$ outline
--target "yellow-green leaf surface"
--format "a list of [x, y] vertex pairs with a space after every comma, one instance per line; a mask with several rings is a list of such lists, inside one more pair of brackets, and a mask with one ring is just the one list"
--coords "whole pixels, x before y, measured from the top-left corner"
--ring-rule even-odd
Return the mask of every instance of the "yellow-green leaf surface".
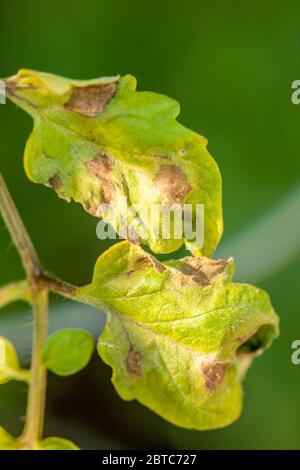
[[[170, 239], [155, 238], [152, 230], [145, 234], [142, 229], [150, 222], [144, 212], [155, 204], [161, 204], [168, 207], [181, 206], [185, 203], [193, 205], [193, 219], [195, 215], [195, 204], [204, 204], [204, 244], [201, 254], [210, 255], [216, 246], [222, 234], [221, 179], [217, 165], [208, 152], [206, 139], [178, 123], [176, 119], [181, 109], [176, 101], [163, 95], [150, 92], [136, 92], [136, 79], [130, 75], [83, 81], [72, 80], [49, 74], [22, 69], [18, 74], [6, 80], [7, 95], [18, 105], [31, 114], [34, 120], [34, 128], [27, 143], [25, 153], [25, 168], [28, 176], [32, 181], [50, 186], [64, 199], [77, 201], [92, 215], [101, 216], [119, 231], [120, 225], [110, 211], [102, 208], [101, 204], [111, 204], [117, 214], [122, 213], [125, 200], [129, 207], [136, 204], [141, 204], [144, 210], [136, 210], [140, 220], [135, 229], [135, 234], [141, 243], [148, 244], [155, 253], [169, 253], [179, 248], [185, 242], [172, 234]], [[189, 247], [200, 255], [199, 247], [190, 240]], [[123, 213], [128, 225], [132, 222], [132, 215]]]
[[0, 384], [4, 384], [11, 380], [25, 381], [29, 381], [30, 372], [26, 370], [21, 369], [16, 351], [12, 343], [4, 337], [0, 337]]
[[79, 450], [78, 446], [77, 446], [72, 442], [69, 440], [63, 438], [55, 437], [48, 437], [38, 443], [35, 450]]
[[128, 400], [136, 399], [166, 419], [179, 426], [201, 430], [221, 427], [229, 424], [240, 416], [242, 401], [240, 380], [253, 357], [261, 353], [272, 341], [278, 332], [278, 321], [266, 293], [249, 285], [232, 283], [234, 261], [212, 260], [202, 257], [190, 257], [166, 263], [159, 271], [154, 267], [150, 258], [137, 246], [122, 241], [101, 256], [96, 264], [92, 284], [78, 290], [79, 297], [97, 306], [106, 308], [108, 319], [105, 329], [99, 340], [98, 349], [100, 356], [113, 370], [112, 382], [123, 399]]
[[16, 439], [12, 436], [2, 427], [0, 427], [0, 450], [13, 450], [18, 447], [17, 446], [16, 443]]

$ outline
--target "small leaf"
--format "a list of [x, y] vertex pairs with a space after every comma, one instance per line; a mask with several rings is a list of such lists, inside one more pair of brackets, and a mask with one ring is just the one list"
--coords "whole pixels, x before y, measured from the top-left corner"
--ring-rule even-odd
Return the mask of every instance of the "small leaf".
[[26, 302], [30, 304], [32, 299], [31, 298], [31, 294], [29, 286], [27, 281], [21, 281], [13, 283], [0, 287], [0, 309], [10, 303], [21, 300]]
[[69, 440], [57, 437], [48, 437], [41, 441], [37, 444], [36, 450], [79, 450], [79, 447]]
[[[134, 235], [142, 244], [148, 244], [154, 253], [169, 253], [183, 246], [186, 233], [181, 226], [179, 235], [171, 233], [170, 239], [154, 235], [154, 222], [148, 220], [149, 210], [155, 205], [163, 205], [168, 208], [185, 204], [192, 204], [191, 220], [195, 222], [195, 204], [204, 204], [204, 247], [198, 246], [193, 239], [186, 240], [187, 246], [197, 253], [201, 247], [204, 255], [211, 255], [219, 240], [223, 231], [221, 200], [221, 177], [217, 165], [207, 150], [207, 139], [186, 128], [176, 120], [180, 110], [179, 104], [169, 97], [155, 93], [136, 91], [136, 79], [130, 75], [83, 81], [73, 80], [49, 74], [24, 69], [6, 81], [7, 96], [34, 118], [34, 128], [27, 143], [25, 153], [25, 170], [31, 180], [53, 188], [61, 198], [78, 202], [91, 214], [102, 218], [120, 232], [120, 224], [116, 220], [115, 214], [132, 226], [132, 215], [124, 208], [139, 204], [134, 217], [138, 222], [134, 229]], [[102, 204], [110, 204], [113, 210], [103, 208]], [[172, 218], [171, 228], [176, 224]], [[149, 224], [149, 231], [144, 229]], [[202, 227], [197, 229], [202, 234]], [[128, 234], [129, 241], [133, 234]]]
[[223, 427], [237, 419], [241, 411], [242, 399], [240, 377], [253, 358], [269, 346], [278, 333], [278, 319], [265, 292], [247, 284], [233, 284], [231, 280], [234, 270], [234, 261], [214, 260], [190, 257], [165, 263], [164, 270], [157, 271], [149, 258], [140, 247], [123, 242], [112, 247], [99, 258], [96, 264], [92, 283], [86, 287], [78, 290], [78, 295], [94, 305], [107, 308], [108, 320], [98, 344], [98, 350], [102, 360], [113, 368], [112, 382], [124, 400], [136, 399], [166, 419], [179, 426], [201, 430]]
[[30, 376], [30, 372], [26, 370], [21, 369], [19, 363], [18, 357], [14, 347], [12, 343], [4, 337], [0, 337], [0, 384], [4, 384], [11, 380], [25, 381], [26, 382], [28, 381]]
[[14, 449], [16, 445], [16, 439], [12, 436], [2, 427], [0, 427], [0, 450], [14, 450]]
[[94, 340], [92, 335], [87, 331], [76, 329], [67, 329], [63, 330], [60, 330], [49, 336], [43, 349], [42, 360], [45, 367], [57, 375], [64, 376], [75, 374], [86, 366], [90, 360], [94, 349]]

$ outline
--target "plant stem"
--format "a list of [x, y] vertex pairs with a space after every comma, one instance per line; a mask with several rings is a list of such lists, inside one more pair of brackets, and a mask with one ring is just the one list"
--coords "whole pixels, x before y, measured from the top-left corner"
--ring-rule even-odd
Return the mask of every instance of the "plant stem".
[[47, 338], [48, 320], [48, 311], [49, 291], [80, 302], [94, 303], [92, 299], [88, 299], [78, 295], [76, 287], [54, 278], [47, 276], [43, 271], [39, 259], [24, 225], [2, 176], [0, 175], [0, 211], [18, 251], [27, 275], [27, 281], [10, 284], [0, 289], [0, 307], [14, 300], [25, 300], [32, 304], [34, 317], [34, 325], [31, 366], [27, 407], [25, 424], [23, 433], [19, 440], [22, 449], [34, 449], [43, 436], [46, 390], [46, 370], [41, 360], [43, 347]]
[[87, 304], [96, 308], [105, 309], [105, 305], [104, 302], [88, 295], [83, 295], [80, 288], [71, 284], [65, 282], [61, 280], [47, 275], [43, 273], [42, 275], [37, 278], [37, 282], [40, 287], [46, 289], [50, 292], [54, 293], [71, 300], [80, 303]]
[[0, 211], [17, 249], [20, 255], [23, 265], [27, 275], [27, 282], [15, 283], [0, 289], [0, 306], [5, 304], [10, 301], [19, 299], [24, 297], [32, 304], [34, 317], [34, 328], [32, 350], [31, 370], [30, 377], [26, 419], [24, 431], [20, 439], [23, 449], [31, 449], [35, 448], [36, 444], [42, 437], [43, 431], [46, 389], [46, 370], [43, 365], [41, 359], [42, 350], [47, 337], [48, 321], [48, 288], [41, 285], [38, 281], [39, 276], [42, 276], [42, 269], [39, 259], [24, 225], [1, 174], [0, 175]]
[[33, 300], [34, 324], [34, 329], [32, 353], [31, 374], [31, 381], [30, 383], [25, 426], [22, 441], [26, 444], [27, 448], [31, 448], [42, 438], [44, 419], [46, 391], [46, 370], [41, 361], [41, 355], [44, 343], [47, 337], [48, 311], [48, 290], [37, 291]]

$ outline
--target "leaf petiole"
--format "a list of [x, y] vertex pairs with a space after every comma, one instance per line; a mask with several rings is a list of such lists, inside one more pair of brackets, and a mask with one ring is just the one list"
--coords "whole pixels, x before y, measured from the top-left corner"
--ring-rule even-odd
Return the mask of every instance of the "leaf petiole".
[[29, 286], [27, 281], [21, 281], [17, 282], [11, 283], [0, 288], [0, 308], [1, 308], [13, 302], [18, 301], [24, 301], [31, 304], [32, 298], [31, 294], [31, 290]]

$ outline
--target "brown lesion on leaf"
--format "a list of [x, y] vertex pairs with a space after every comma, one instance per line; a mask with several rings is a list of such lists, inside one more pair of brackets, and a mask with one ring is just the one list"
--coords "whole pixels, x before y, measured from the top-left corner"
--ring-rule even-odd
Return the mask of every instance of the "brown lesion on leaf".
[[65, 108], [72, 111], [88, 117], [94, 117], [104, 112], [108, 103], [114, 96], [116, 92], [117, 88], [117, 82], [106, 84], [99, 84], [91, 85], [83, 87], [73, 87], [72, 95], [69, 101], [65, 104]]
[[[135, 260], [135, 264], [136, 268], [138, 265], [138, 269], [142, 269], [144, 267], [149, 267], [149, 264], [150, 265], [160, 274], [164, 272], [166, 268], [166, 266], [162, 263], [159, 260], [149, 253], [145, 251], [144, 254]], [[127, 276], [128, 275], [132, 274], [135, 270], [136, 269], [132, 269], [127, 272]]]
[[108, 155], [104, 152], [93, 159], [86, 162], [85, 164], [88, 171], [100, 180], [101, 184], [101, 203], [111, 203], [115, 197], [116, 189], [114, 184], [112, 181], [112, 171], [110, 159]]
[[160, 274], [164, 272], [166, 268], [163, 263], [162, 263], [156, 258], [154, 256], [147, 252], [145, 252], [145, 256], [148, 261], [150, 261], [151, 264], [154, 269]]
[[228, 366], [228, 364], [221, 362], [216, 362], [214, 363], [208, 363], [204, 364], [203, 368], [203, 372], [205, 379], [205, 384], [208, 390], [213, 391], [215, 391], [219, 386], [222, 382], [225, 376], [226, 370]]
[[60, 174], [55, 174], [54, 176], [50, 178], [48, 182], [49, 186], [51, 186], [55, 191], [59, 191], [59, 190], [61, 187], [61, 179], [59, 175]]
[[127, 364], [127, 369], [129, 372], [139, 376], [141, 375], [141, 359], [140, 354], [133, 349], [132, 345], [130, 345], [128, 352], [126, 364]]
[[178, 167], [171, 165], [164, 165], [160, 168], [159, 172], [155, 178], [154, 183], [160, 194], [162, 199], [162, 202], [170, 206], [176, 204], [184, 203], [186, 197], [191, 190], [192, 189], [188, 182], [187, 178], [183, 172]]
[[94, 204], [87, 204], [85, 205], [84, 206], [84, 207], [86, 211], [87, 212], [91, 215], [95, 217], [97, 217], [98, 213], [98, 206]]
[[189, 257], [184, 260], [184, 262], [181, 268], [181, 272], [189, 277], [191, 280], [204, 286], [210, 285], [216, 276], [224, 271], [228, 265], [228, 261], [224, 260], [216, 260], [210, 259], [203, 257]]

